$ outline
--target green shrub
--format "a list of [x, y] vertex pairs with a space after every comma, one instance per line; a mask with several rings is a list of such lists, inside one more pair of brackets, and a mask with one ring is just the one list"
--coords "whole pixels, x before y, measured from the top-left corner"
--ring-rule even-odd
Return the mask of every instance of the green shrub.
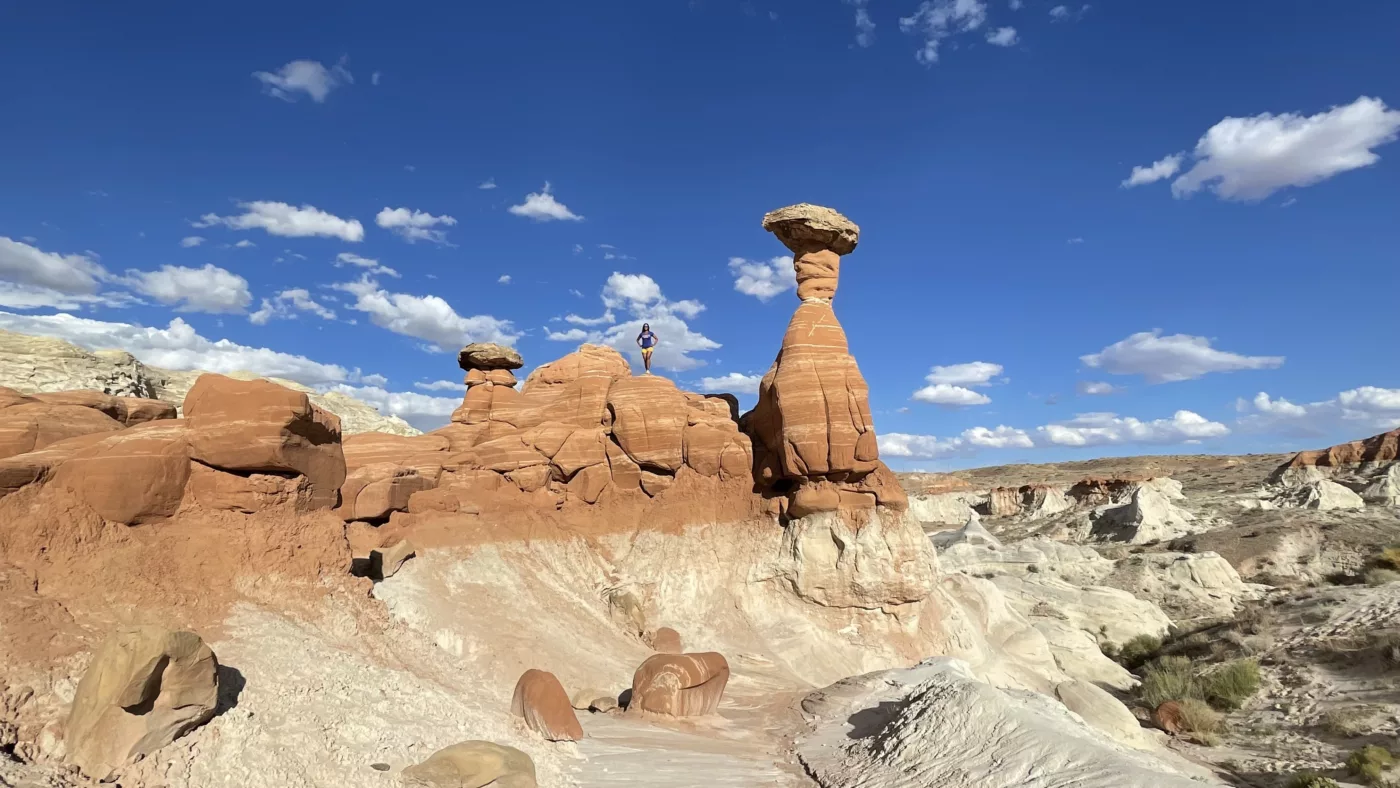
[[1347, 759], [1347, 768], [1349, 773], [1369, 785], [1376, 785], [1380, 783], [1385, 769], [1394, 763], [1394, 759], [1391, 753], [1384, 748], [1373, 745], [1368, 745], [1353, 752]]
[[1257, 661], [1252, 659], [1244, 659], [1230, 662], [1200, 677], [1201, 689], [1204, 698], [1219, 709], [1234, 710], [1239, 708], [1258, 691], [1260, 684], [1260, 671]]
[[1202, 701], [1192, 697], [1179, 701], [1183, 728], [1187, 732], [1200, 744], [1208, 746], [1216, 746], [1219, 742], [1219, 733], [1222, 727], [1224, 716]]
[[1157, 659], [1147, 665], [1144, 670], [1141, 685], [1138, 689], [1139, 697], [1153, 708], [1169, 700], [1183, 701], [1190, 698], [1200, 699], [1202, 696], [1196, 680], [1193, 666], [1189, 658], [1177, 656], [1165, 656]]
[[1314, 772], [1301, 772], [1293, 776], [1288, 784], [1288, 788], [1339, 788], [1338, 783], [1330, 778], [1326, 777]]
[[1143, 634], [1132, 638], [1122, 645], [1119, 650], [1118, 659], [1120, 663], [1131, 669], [1142, 665], [1154, 656], [1161, 648], [1163, 644], [1162, 639], [1153, 635]]

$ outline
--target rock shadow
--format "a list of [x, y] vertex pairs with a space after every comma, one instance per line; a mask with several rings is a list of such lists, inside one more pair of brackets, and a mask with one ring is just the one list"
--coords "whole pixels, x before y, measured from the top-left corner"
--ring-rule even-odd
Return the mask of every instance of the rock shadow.
[[880, 733], [904, 707], [904, 703], [899, 701], [884, 701], [873, 707], [861, 710], [851, 715], [847, 721], [852, 727], [847, 733], [848, 738], [857, 740], [871, 738]]
[[215, 716], [219, 716], [236, 707], [242, 692], [246, 685], [246, 679], [240, 671], [232, 666], [220, 664], [217, 671], [218, 689]]

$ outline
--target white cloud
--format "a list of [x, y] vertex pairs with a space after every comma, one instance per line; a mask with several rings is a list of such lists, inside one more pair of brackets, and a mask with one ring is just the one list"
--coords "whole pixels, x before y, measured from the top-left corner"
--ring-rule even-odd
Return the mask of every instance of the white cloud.
[[245, 239], [237, 242], [232, 245], [236, 248], [249, 248], [257, 246], [254, 242]]
[[901, 433], [882, 433], [877, 435], [878, 448], [881, 454], [888, 457], [915, 458], [939, 458], [949, 456], [971, 456], [980, 448], [1031, 448], [1034, 444], [1029, 434], [1022, 430], [999, 424], [996, 428], [976, 427], [965, 430], [958, 436], [949, 438]]
[[1079, 394], [1084, 395], [1091, 395], [1096, 396], [1113, 394], [1119, 390], [1111, 384], [1106, 382], [1090, 381], [1080, 381], [1076, 387]]
[[374, 86], [378, 86], [380, 83], [382, 75], [380, 71], [374, 71], [371, 75], [371, 84]]
[[766, 261], [751, 261], [743, 258], [733, 257], [729, 259], [728, 266], [735, 278], [734, 289], [743, 294], [753, 296], [765, 302], [786, 291], [796, 287], [796, 276], [792, 257], [778, 256]]
[[213, 341], [201, 336], [181, 318], [176, 318], [164, 329], [81, 318], [67, 314], [29, 316], [0, 312], [0, 328], [21, 333], [56, 337], [90, 349], [121, 349], [129, 352], [145, 364], [175, 370], [201, 370], [224, 373], [246, 370], [262, 375], [290, 379], [309, 386], [346, 380], [347, 371], [338, 365], [318, 363], [305, 357], [237, 344], [226, 339]]
[[584, 217], [574, 213], [563, 204], [557, 201], [551, 192], [551, 185], [547, 181], [540, 192], [527, 194], [523, 204], [510, 206], [508, 210], [511, 214], [526, 217], [536, 221], [549, 221], [558, 220], [581, 221]]
[[545, 327], [546, 334], [546, 338], [553, 341], [580, 342], [590, 339], [591, 333], [578, 328], [572, 328], [562, 332], [557, 332]]
[[861, 47], [870, 47], [874, 42], [874, 33], [875, 25], [868, 11], [869, 0], [843, 0], [846, 4], [855, 7], [856, 43]]
[[386, 291], [367, 273], [360, 280], [331, 286], [356, 297], [356, 301], [349, 308], [368, 314], [373, 323], [392, 332], [425, 340], [441, 351], [453, 351], [470, 342], [494, 342], [510, 345], [519, 337], [509, 320], [500, 320], [489, 315], [462, 317], [443, 299], [435, 295], [419, 296]]
[[1159, 328], [1149, 332], [1139, 332], [1107, 347], [1098, 353], [1081, 356], [1081, 361], [1089, 367], [1100, 368], [1111, 374], [1141, 375], [1151, 384], [1195, 379], [1210, 373], [1277, 368], [1284, 363], [1284, 356], [1247, 356], [1214, 349], [1207, 338], [1182, 334], [1162, 336]]
[[378, 386], [355, 386], [344, 384], [328, 386], [326, 390], [339, 392], [371, 404], [383, 414], [398, 416], [421, 430], [428, 431], [447, 425], [453, 411], [462, 404], [462, 397], [436, 397], [413, 392], [389, 392]]
[[450, 215], [434, 216], [426, 212], [401, 208], [391, 209], [386, 207], [376, 215], [376, 222], [379, 227], [390, 230], [399, 235], [410, 243], [423, 240], [443, 245], [447, 244], [444, 230], [434, 229], [439, 225], [446, 227], [454, 226], [458, 221]]
[[586, 342], [608, 345], [633, 358], [641, 357], [635, 341], [643, 323], [649, 323], [660, 342], [653, 354], [653, 365], [659, 369], [682, 371], [701, 366], [706, 362], [690, 357], [692, 353], [717, 349], [722, 345], [689, 328], [686, 321], [703, 311], [704, 305], [695, 300], [670, 301], [664, 296], [659, 285], [648, 275], [614, 272], [604, 285], [602, 299], [607, 310], [602, 318], [582, 318], [570, 314], [565, 320], [576, 325], [591, 325], [616, 319], [611, 310], [624, 310], [631, 315], [630, 319], [607, 328], [588, 331], [573, 329], [563, 332], [553, 332], [546, 328], [547, 338], [559, 341]]
[[1037, 427], [1037, 443], [1061, 446], [1095, 446], [1130, 443], [1165, 444], [1197, 443], [1205, 439], [1222, 437], [1231, 433], [1225, 424], [1211, 421], [1191, 411], [1179, 410], [1169, 419], [1159, 419], [1147, 422], [1130, 417], [1120, 417], [1113, 413], [1084, 413], [1066, 422]]
[[309, 312], [327, 320], [334, 320], [337, 316], [334, 311], [314, 300], [306, 289], [288, 289], [277, 294], [271, 299], [263, 299], [259, 310], [249, 315], [249, 321], [260, 326], [275, 318], [282, 319], [297, 318], [297, 312]]
[[924, 387], [918, 390], [912, 395], [912, 399], [923, 402], [952, 407], [972, 406], [989, 404], [992, 400], [985, 395], [964, 387], [940, 383]]
[[748, 375], [737, 373], [729, 373], [718, 377], [701, 377], [699, 385], [701, 390], [707, 392], [725, 392], [754, 395], [758, 393], [759, 385], [763, 376], [758, 374]]
[[488, 178], [487, 180], [480, 183], [477, 188], [483, 190], [489, 190], [497, 188], [497, 184], [495, 183], [494, 178]]
[[252, 76], [263, 84], [266, 93], [289, 102], [294, 101], [296, 93], [304, 93], [317, 103], [323, 103], [331, 91], [344, 84], [353, 84], [353, 77], [346, 67], [347, 60], [343, 58], [336, 65], [328, 69], [321, 62], [309, 60], [296, 60], [288, 63], [274, 72], [254, 72]]
[[95, 295], [100, 287], [100, 282], [109, 278], [109, 274], [92, 256], [76, 254], [67, 255], [45, 252], [31, 245], [0, 236], [0, 279], [17, 285], [49, 290], [68, 295]]
[[608, 308], [601, 317], [593, 318], [585, 318], [572, 313], [567, 315], [563, 319], [564, 321], [572, 324], [584, 326], [595, 326], [615, 323], [616, 319], [614, 313]]
[[1127, 179], [1121, 182], [1120, 187], [1128, 188], [1151, 183], [1171, 177], [1179, 171], [1184, 155], [1183, 153], [1176, 153], [1165, 157], [1149, 166], [1135, 166]]
[[513, 278], [509, 275], [503, 275], [498, 278], [497, 282], [500, 284], [510, 284]]
[[20, 309], [52, 308], [62, 310], [76, 311], [88, 306], [128, 307], [140, 301], [126, 293], [110, 292], [90, 294], [65, 293], [51, 289], [0, 281], [0, 307]]
[[916, 53], [916, 59], [923, 64], [932, 64], [938, 61], [940, 48], [945, 40], [956, 34], [971, 32], [981, 27], [986, 21], [988, 8], [985, 0], [924, 0], [912, 16], [899, 19], [902, 32], [923, 35], [925, 44]]
[[997, 46], [1007, 47], [1014, 46], [1019, 40], [1017, 31], [1014, 27], [1006, 26], [987, 32], [986, 40], [990, 43]]
[[352, 382], [357, 382], [365, 385], [372, 386], [382, 387], [388, 384], [388, 378], [381, 374], [372, 374], [364, 375], [360, 374], [359, 368], [355, 368], [352, 372], [351, 377]]
[[1069, 18], [1070, 12], [1066, 6], [1061, 5], [1050, 8], [1049, 15], [1056, 20], [1063, 20]]
[[434, 391], [448, 390], [462, 392], [466, 391], [466, 384], [460, 381], [440, 380], [429, 382], [415, 382], [414, 386], [420, 389]]
[[190, 248], [197, 247], [207, 240], [199, 236], [189, 236], [181, 239], [179, 245], [183, 248]]
[[360, 242], [363, 238], [363, 227], [357, 219], [346, 220], [309, 205], [295, 207], [286, 203], [267, 201], [256, 201], [238, 204], [245, 209], [247, 213], [237, 216], [220, 217], [212, 213], [204, 215], [194, 226], [203, 228], [221, 224], [235, 230], [262, 229], [272, 235], [288, 237], [305, 237], [318, 236], [339, 238], [348, 242]]
[[[1172, 183], [1173, 195], [1180, 198], [1207, 188], [1223, 200], [1258, 201], [1285, 187], [1306, 187], [1348, 171], [1373, 165], [1380, 159], [1373, 149], [1400, 139], [1400, 110], [1391, 110], [1379, 99], [1362, 96], [1351, 103], [1309, 116], [1292, 113], [1275, 114], [1265, 113], [1250, 117], [1226, 117], [1206, 131], [1192, 151], [1193, 166]], [[1143, 184], [1152, 172], [1174, 157], [1169, 157], [1149, 168], [1136, 167], [1125, 185], [1134, 185], [1139, 172], [1145, 170]]]
[[177, 305], [177, 312], [240, 313], [252, 302], [247, 280], [240, 276], [217, 266], [207, 264], [200, 269], [167, 265], [150, 272], [128, 271], [126, 279], [134, 289], [167, 305]]
[[1003, 373], [1003, 365], [980, 361], [966, 363], [933, 367], [926, 379], [929, 383], [971, 386], [988, 386], [993, 378]]
[[1274, 398], [1261, 391], [1251, 400], [1239, 399], [1237, 409], [1243, 414], [1239, 420], [1240, 427], [1253, 431], [1271, 431], [1294, 435], [1315, 436], [1338, 433], [1356, 438], [1367, 437], [1371, 434], [1400, 427], [1400, 390], [1371, 386], [1363, 386], [1341, 392], [1331, 399], [1299, 405], [1283, 398]]
[[394, 269], [389, 267], [380, 265], [378, 260], [347, 252], [343, 252], [338, 254], [335, 260], [335, 266], [351, 265], [366, 269], [370, 275], [377, 275], [381, 274], [399, 278], [400, 274]]
[[1011, 10], [1019, 10], [1024, 6], [1023, 0], [1009, 0], [1009, 6]]

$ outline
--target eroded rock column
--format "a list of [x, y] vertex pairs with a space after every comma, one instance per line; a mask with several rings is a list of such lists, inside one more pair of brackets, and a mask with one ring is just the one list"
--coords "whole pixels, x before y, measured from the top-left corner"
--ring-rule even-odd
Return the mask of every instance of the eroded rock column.
[[492, 410], [512, 400], [517, 393], [514, 388], [517, 381], [513, 371], [523, 366], [523, 359], [515, 349], [493, 343], [474, 343], [463, 347], [458, 356], [459, 365], [466, 373], [464, 381], [468, 389], [462, 405], [452, 414], [452, 421], [461, 424], [480, 424], [488, 421]]

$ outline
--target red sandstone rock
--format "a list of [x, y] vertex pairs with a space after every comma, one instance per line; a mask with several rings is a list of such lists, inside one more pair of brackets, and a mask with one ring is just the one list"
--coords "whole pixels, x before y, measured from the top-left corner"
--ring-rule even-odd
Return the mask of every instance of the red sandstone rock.
[[610, 439], [604, 446], [608, 462], [612, 483], [619, 491], [637, 491], [641, 484], [641, 468], [627, 456], [626, 452]]
[[[730, 421], [718, 422], [711, 421], [693, 424], [684, 428], [683, 439], [685, 464], [704, 476], [718, 476], [722, 466], [722, 455], [737, 432], [737, 425]], [[719, 425], [729, 425], [727, 429]]]
[[347, 473], [366, 465], [384, 462], [404, 464], [406, 459], [434, 452], [448, 452], [452, 445], [448, 436], [436, 433], [413, 436], [402, 436], [389, 433], [369, 432], [346, 436], [342, 439], [342, 447]]
[[1185, 719], [1183, 710], [1178, 702], [1170, 700], [1162, 703], [1152, 712], [1152, 720], [1155, 725], [1162, 730], [1172, 734], [1180, 734], [1185, 728]]
[[675, 480], [673, 476], [658, 474], [648, 470], [640, 470], [640, 484], [644, 492], [651, 497], [655, 497], [661, 494], [671, 487]]
[[333, 507], [346, 474], [338, 417], [312, 404], [306, 395], [263, 380], [242, 381], [215, 374], [202, 374], [185, 398], [184, 412], [190, 427], [191, 457], [213, 467], [234, 472], [293, 472], [306, 476], [310, 483], [315, 506]]
[[44, 449], [7, 458], [0, 460], [0, 498], [28, 485], [49, 480], [55, 469], [81, 449], [106, 439], [112, 433], [102, 432], [65, 439], [51, 444]]
[[1400, 460], [1400, 428], [1362, 440], [1354, 441], [1333, 446], [1326, 449], [1300, 452], [1279, 468], [1276, 474], [1289, 469], [1296, 469], [1314, 466], [1337, 468], [1365, 463], [1380, 463]]
[[122, 429], [122, 424], [104, 413], [84, 406], [67, 404], [54, 404], [37, 401], [29, 402], [20, 401], [0, 411], [0, 459], [43, 449], [61, 440], [94, 433], [107, 433]]
[[0, 410], [19, 404], [31, 404], [39, 401], [14, 389], [6, 387], [0, 386]]
[[544, 364], [534, 370], [527, 378], [521, 389], [524, 394], [539, 393], [565, 385], [586, 377], [602, 377], [611, 380], [631, 377], [631, 369], [626, 359], [616, 350], [605, 346], [587, 344], [579, 346], [578, 350], [555, 361]]
[[605, 439], [602, 429], [576, 429], [552, 457], [551, 462], [562, 474], [564, 478], [571, 477], [582, 468], [607, 462], [604, 443]]
[[589, 503], [595, 503], [599, 498], [611, 479], [608, 464], [599, 464], [586, 467], [578, 471], [568, 482], [568, 491]]
[[523, 366], [523, 360], [518, 352], [512, 348], [494, 343], [472, 343], [462, 348], [458, 355], [459, 366], [465, 370], [513, 370]]
[[51, 484], [67, 488], [105, 519], [112, 522], [131, 524], [147, 523], [174, 515], [179, 509], [190, 470], [188, 431], [183, 420], [166, 420], [152, 422], [112, 433], [102, 440], [77, 451], [53, 472]]
[[285, 477], [267, 474], [255, 474], [241, 475], [220, 470], [192, 461], [185, 489], [190, 498], [203, 510], [230, 511], [252, 514], [288, 504], [300, 512], [312, 508], [309, 480], [302, 476]]
[[830, 482], [802, 484], [791, 496], [787, 511], [788, 517], [797, 518], [821, 512], [835, 511], [841, 508], [841, 497], [837, 488]]
[[663, 654], [682, 654], [684, 650], [679, 633], [668, 627], [661, 627], [653, 634], [651, 643], [653, 650]]
[[657, 654], [647, 659], [635, 672], [632, 685], [632, 695], [629, 708], [673, 716], [699, 716], [711, 714], [717, 710], [729, 677], [729, 667], [724, 657], [718, 652], [690, 654]]
[[340, 491], [341, 504], [337, 511], [345, 520], [357, 520], [378, 521], [387, 518], [391, 512], [407, 510], [412, 495], [433, 488], [433, 482], [420, 475], [416, 470], [391, 463], [375, 463], [357, 469], [348, 475]]
[[684, 397], [671, 381], [658, 376], [644, 376], [615, 381], [608, 394], [607, 407], [613, 417], [612, 432], [614, 438], [632, 460], [640, 465], [675, 472], [683, 463], [683, 432], [686, 425], [686, 405]]
[[505, 476], [513, 482], [523, 492], [533, 492], [545, 487], [552, 478], [552, 468], [548, 465], [533, 465], [506, 472]]
[[516, 686], [512, 700], [512, 713], [524, 719], [528, 727], [552, 741], [579, 741], [584, 735], [567, 694], [557, 678], [551, 673], [530, 668], [521, 676]]

